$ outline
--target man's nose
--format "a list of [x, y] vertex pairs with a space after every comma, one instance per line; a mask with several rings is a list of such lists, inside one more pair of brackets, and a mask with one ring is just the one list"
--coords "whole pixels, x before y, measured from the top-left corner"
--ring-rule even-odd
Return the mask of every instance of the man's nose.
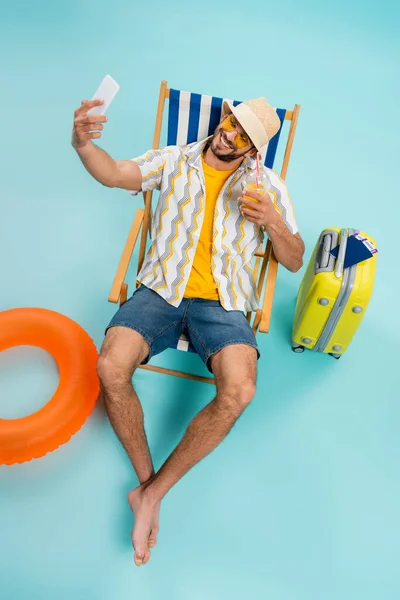
[[232, 130], [234, 131], [225, 132], [225, 134], [230, 143], [234, 143], [236, 138], [237, 132], [236, 130]]

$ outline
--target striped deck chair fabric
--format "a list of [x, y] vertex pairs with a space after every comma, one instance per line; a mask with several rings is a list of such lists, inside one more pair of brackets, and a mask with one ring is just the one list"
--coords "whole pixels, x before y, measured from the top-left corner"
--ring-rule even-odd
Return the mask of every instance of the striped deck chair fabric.
[[[174, 145], [183, 146], [190, 143], [202, 140], [212, 134], [220, 121], [223, 103], [226, 99], [171, 89], [170, 88], [168, 120], [167, 145]], [[278, 132], [269, 142], [265, 160], [265, 166], [272, 169], [275, 158], [286, 111], [286, 109], [277, 108], [276, 111], [281, 122], [281, 126]], [[183, 334], [174, 348], [185, 351], [196, 352], [185, 335]], [[242, 101], [233, 101], [234, 107]]]
[[[181, 146], [204, 139], [213, 133], [220, 120], [222, 111], [222, 105], [225, 99], [232, 102], [232, 100], [170, 89], [169, 102], [168, 125], [167, 145], [176, 145]], [[265, 166], [269, 168], [273, 168], [275, 158], [286, 111], [286, 109], [277, 108], [276, 111], [281, 123], [281, 127], [275, 136], [270, 140], [266, 155]], [[234, 106], [238, 105], [242, 101], [233, 101]]]

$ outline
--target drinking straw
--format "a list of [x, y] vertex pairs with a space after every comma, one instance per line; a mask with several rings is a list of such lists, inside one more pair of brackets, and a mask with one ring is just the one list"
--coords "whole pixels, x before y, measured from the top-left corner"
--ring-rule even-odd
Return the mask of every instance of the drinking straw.
[[256, 162], [256, 189], [258, 189], [259, 185], [260, 168], [259, 163], [261, 156], [259, 152], [257, 153]]

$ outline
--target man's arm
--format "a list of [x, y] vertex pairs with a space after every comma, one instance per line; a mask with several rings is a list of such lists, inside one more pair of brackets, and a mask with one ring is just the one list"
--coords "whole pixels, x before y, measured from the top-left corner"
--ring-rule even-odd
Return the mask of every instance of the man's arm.
[[305, 248], [304, 243], [299, 233], [293, 234], [290, 233], [282, 219], [281, 219], [277, 213], [278, 218], [277, 222], [265, 226], [265, 230], [272, 243], [274, 253], [277, 261], [287, 268], [290, 272], [296, 272], [303, 266], [303, 256]]
[[139, 191], [141, 190], [142, 180], [142, 175], [138, 166], [135, 162], [127, 160], [116, 160], [99, 147], [90, 142], [82, 148], [78, 148], [77, 152], [83, 164], [88, 172], [98, 181], [103, 185], [108, 187]]
[[141, 191], [142, 177], [141, 170], [135, 162], [127, 160], [118, 161], [114, 159], [106, 152], [99, 147], [92, 143], [92, 139], [97, 139], [101, 137], [101, 131], [103, 128], [103, 123], [107, 122], [107, 117], [99, 115], [88, 115], [88, 110], [103, 103], [99, 100], [93, 101], [83, 101], [81, 107], [74, 112], [74, 123], [72, 135], [72, 143], [87, 171], [98, 181], [103, 185], [109, 187], [116, 187], [129, 190]]
[[297, 272], [303, 264], [304, 243], [301, 237], [298, 233], [292, 234], [288, 229], [282, 218], [276, 210], [268, 194], [264, 196], [250, 190], [246, 190], [246, 196], [253, 198], [258, 201], [257, 203], [242, 196], [238, 199], [241, 205], [241, 212], [246, 219], [264, 228], [272, 243], [273, 249], [277, 260], [290, 271]]

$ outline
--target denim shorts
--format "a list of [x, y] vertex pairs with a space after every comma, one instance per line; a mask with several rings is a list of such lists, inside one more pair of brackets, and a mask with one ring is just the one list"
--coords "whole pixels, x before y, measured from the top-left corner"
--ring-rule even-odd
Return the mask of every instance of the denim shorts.
[[110, 328], [116, 326], [128, 327], [136, 331], [146, 340], [150, 347], [150, 353], [141, 364], [146, 364], [152, 357], [171, 347], [175, 347], [182, 333], [188, 337], [189, 341], [212, 373], [209, 361], [210, 357], [225, 347], [234, 344], [245, 344], [256, 348], [258, 359], [260, 355], [256, 340], [250, 325], [241, 311], [226, 311], [222, 306], [219, 301], [196, 298], [184, 298], [178, 308], [172, 306], [158, 294], [142, 284], [134, 293], [130, 299], [123, 304], [112, 319], [106, 331]]

